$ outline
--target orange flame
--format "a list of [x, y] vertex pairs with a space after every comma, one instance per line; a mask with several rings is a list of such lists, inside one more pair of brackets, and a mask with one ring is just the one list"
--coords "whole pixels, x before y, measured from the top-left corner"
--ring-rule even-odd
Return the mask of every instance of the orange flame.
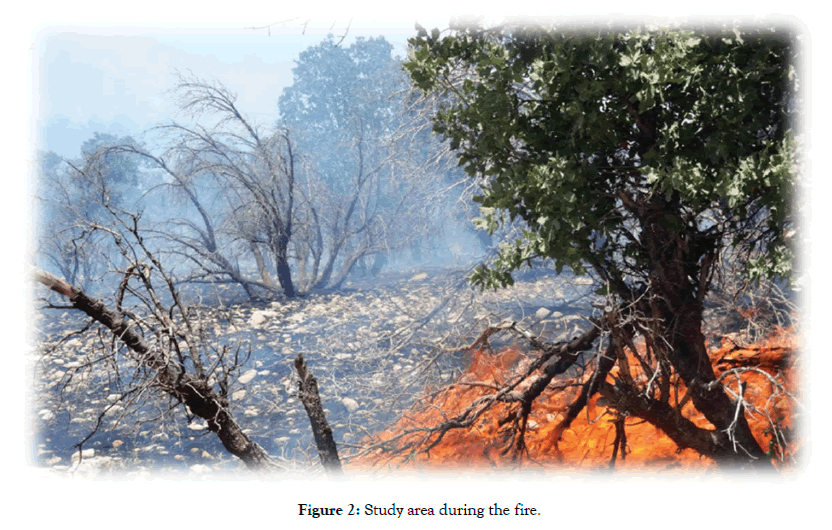
[[[573, 468], [607, 468], [612, 458], [618, 413], [596, 394], [566, 430], [559, 434], [556, 428], [580, 392], [580, 380], [561, 380], [552, 383], [533, 405], [525, 431], [526, 456], [517, 461], [513, 452], [505, 452], [513, 422], [507, 420], [518, 404], [496, 403], [467, 428], [450, 429], [439, 439], [429, 429], [459, 414], [479, 398], [494, 394], [497, 388], [526, 368], [532, 359], [515, 347], [509, 347], [493, 355], [480, 349], [473, 351], [469, 369], [453, 384], [419, 402], [391, 428], [376, 436], [372, 443], [388, 442], [406, 450], [392, 453], [379, 449], [352, 460], [350, 466], [361, 468], [420, 466], [539, 466], [554, 465]], [[723, 383], [735, 392], [741, 380], [745, 384], [743, 397], [749, 405], [746, 414], [755, 437], [764, 449], [771, 449], [774, 463], [781, 468], [789, 468], [784, 456], [795, 455], [801, 440], [777, 438], [776, 434], [793, 432], [798, 411], [795, 400], [798, 390], [797, 335], [794, 329], [777, 328], [769, 339], [753, 346], [739, 347], [727, 339], [709, 353], [718, 377], [728, 371]], [[620, 450], [615, 462], [615, 469], [715, 469], [715, 462], [691, 449], [682, 450], [663, 432], [639, 418], [625, 417], [626, 454], [623, 460]], [[632, 351], [625, 350], [630, 377], [646, 386], [648, 379]], [[683, 415], [702, 428], [714, 428], [689, 402], [681, 408]], [[682, 400], [686, 389], [677, 376], [671, 382], [676, 399]], [[611, 382], [620, 375], [620, 361], [607, 378]], [[635, 345], [643, 356], [643, 345]], [[771, 429], [773, 421], [778, 429]]]

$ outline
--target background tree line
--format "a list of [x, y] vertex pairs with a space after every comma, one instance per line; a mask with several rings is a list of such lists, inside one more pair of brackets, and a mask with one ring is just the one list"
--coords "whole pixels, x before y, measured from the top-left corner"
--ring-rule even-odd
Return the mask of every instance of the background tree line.
[[454, 214], [457, 222], [467, 215], [459, 208], [465, 189], [458, 185], [461, 173], [440, 141], [430, 134], [426, 115], [432, 103], [412, 90], [391, 45], [382, 38], [359, 39], [349, 47], [337, 46], [332, 37], [301, 53], [294, 70], [295, 80], [278, 101], [279, 117], [271, 126], [253, 122], [237, 104], [236, 96], [216, 80], [199, 79], [181, 72], [171, 93], [179, 107], [178, 119], [150, 130], [143, 140], [104, 134], [85, 141], [78, 160], [62, 160], [53, 153], [44, 153], [40, 159], [42, 219], [36, 259], [39, 265], [88, 290], [106, 277], [117, 254], [102, 234], [109, 222], [101, 204], [127, 211], [141, 211], [144, 227], [179, 283], [239, 286], [248, 298], [289, 297], [311, 290], [342, 285], [349, 275], [375, 275], [395, 254], [421, 259], [423, 250], [444, 244], [440, 235]]

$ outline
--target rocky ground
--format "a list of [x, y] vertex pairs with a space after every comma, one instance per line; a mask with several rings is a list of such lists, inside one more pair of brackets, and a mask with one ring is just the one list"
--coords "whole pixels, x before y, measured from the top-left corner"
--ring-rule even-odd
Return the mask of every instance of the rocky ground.
[[[594, 288], [588, 281], [545, 269], [524, 274], [511, 289], [482, 293], [467, 286], [464, 270], [437, 269], [383, 274], [371, 282], [355, 282], [338, 291], [314, 293], [289, 302], [221, 304], [201, 307], [207, 338], [216, 347], [238, 348], [251, 357], [236, 373], [229, 390], [232, 411], [247, 433], [287, 468], [303, 472], [318, 472], [317, 456], [305, 411], [295, 395], [297, 386], [292, 360], [301, 352], [319, 381], [322, 400], [343, 459], [360, 447], [363, 437], [388, 425], [424, 391], [455, 379], [466, 364], [466, 349], [487, 326], [506, 318], [520, 321], [551, 341], [574, 335], [587, 325], [581, 315], [590, 315]], [[43, 310], [38, 327], [41, 339], [31, 352], [34, 369], [35, 462], [58, 472], [91, 475], [113, 472], [136, 474], [161, 472], [205, 476], [244, 468], [239, 461], [226, 453], [202, 420], [187, 417], [183, 409], [147, 391], [130, 392], [129, 381], [142, 375], [108, 356], [111, 337], [94, 326], [79, 334], [86, 322], [70, 310]], [[97, 432], [83, 443], [81, 452], [76, 446], [98, 427]]]

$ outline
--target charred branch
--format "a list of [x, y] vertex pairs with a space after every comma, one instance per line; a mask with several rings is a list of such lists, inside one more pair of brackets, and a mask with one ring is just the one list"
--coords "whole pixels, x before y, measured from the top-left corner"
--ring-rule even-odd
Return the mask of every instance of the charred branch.
[[122, 313], [108, 308], [103, 301], [89, 296], [79, 289], [48, 273], [35, 269], [32, 274], [35, 280], [69, 299], [75, 309], [83, 312], [108, 329], [133, 352], [137, 354], [138, 362], [155, 373], [155, 380], [159, 388], [178, 402], [187, 406], [192, 413], [206, 420], [210, 431], [216, 433], [226, 450], [241, 459], [251, 470], [281, 470], [260, 446], [245, 434], [230, 412], [227, 399], [215, 393], [206, 379], [187, 373], [183, 364], [160, 351], [146, 342], [137, 329], [126, 321]]
[[[443, 421], [439, 426], [411, 429], [395, 437], [372, 447], [367, 450], [378, 449], [399, 454], [409, 451], [419, 451], [427, 454], [440, 443], [449, 432], [455, 429], [468, 428], [497, 403], [520, 402], [522, 408], [529, 409], [523, 414], [516, 414], [506, 421], [514, 420], [520, 434], [511, 438], [518, 455], [523, 451], [522, 434], [531, 405], [556, 376], [564, 373], [578, 361], [584, 351], [590, 348], [602, 331], [597, 324], [579, 336], [567, 342], [553, 344], [543, 341], [517, 323], [509, 321], [487, 328], [472, 346], [482, 344], [487, 341], [487, 337], [498, 331], [508, 330], [526, 339], [534, 347], [542, 351], [541, 355], [519, 376], [499, 387], [497, 392], [479, 397], [460, 413]], [[397, 443], [415, 434], [421, 435], [419, 441], [407, 441], [398, 447]], [[516, 389], [525, 383], [529, 385], [523, 391]]]
[[[533, 364], [530, 370], [540, 369], [540, 373], [534, 378], [530, 380], [530, 384], [526, 390], [507, 393], [501, 400], [506, 401], [519, 401], [530, 405], [546, 388], [555, 377], [564, 373], [576, 363], [583, 353], [589, 349], [601, 333], [601, 328], [595, 325], [579, 336], [567, 342], [554, 344], [547, 343], [532, 335], [527, 331], [522, 331], [521, 335], [528, 339], [533, 347], [542, 350], [542, 354]], [[515, 323], [511, 323], [513, 329], [518, 329]]]
[[567, 410], [565, 417], [560, 421], [555, 430], [555, 434], [556, 440], [559, 440], [563, 432], [570, 427], [572, 423], [588, 403], [590, 398], [597, 392], [605, 381], [610, 371], [616, 363], [617, 359], [616, 350], [621, 349], [614, 338], [608, 346], [604, 354], [599, 355], [600, 358], [596, 369], [592, 376], [582, 385], [581, 392], [578, 397], [570, 406]]
[[336, 444], [333, 437], [332, 430], [327, 421], [319, 395], [317, 380], [308, 369], [305, 359], [300, 353], [296, 358], [294, 363], [299, 377], [299, 397], [305, 408], [310, 421], [314, 437], [322, 464], [329, 475], [339, 475], [343, 472], [338, 454]]

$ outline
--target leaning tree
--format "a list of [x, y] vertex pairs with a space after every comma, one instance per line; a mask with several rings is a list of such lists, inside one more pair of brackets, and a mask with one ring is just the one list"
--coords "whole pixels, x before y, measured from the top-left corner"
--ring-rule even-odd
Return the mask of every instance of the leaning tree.
[[[690, 447], [726, 466], [769, 466], [770, 460], [749, 429], [742, 390], [729, 391], [715, 375], [703, 335], [703, 307], [723, 253], [741, 256], [750, 277], [789, 277], [794, 257], [787, 241], [794, 222], [789, 200], [796, 185], [795, 142], [792, 121], [797, 105], [795, 51], [791, 35], [770, 29], [707, 31], [673, 29], [573, 30], [508, 25], [494, 28], [464, 27], [445, 32], [420, 30], [410, 42], [410, 59], [404, 64], [416, 86], [426, 92], [446, 95], [443, 106], [435, 115], [434, 131], [449, 139], [467, 173], [482, 180], [480, 225], [491, 230], [519, 218], [527, 224], [522, 237], [501, 245], [499, 256], [475, 272], [472, 282], [491, 289], [512, 284], [512, 273], [535, 258], [553, 259], [557, 268], [594, 275], [607, 299], [595, 328], [570, 343], [540, 346], [545, 352], [538, 377], [528, 389], [495, 393], [493, 401], [518, 401], [518, 419], [527, 418], [533, 402], [553, 377], [566, 371], [594, 341], [607, 336], [605, 349], [564, 422], [566, 426], [596, 392], [622, 413], [653, 423], [681, 447]], [[629, 377], [623, 349], [643, 339], [647, 352], [639, 359], [647, 377], [644, 381]], [[690, 400], [713, 428], [701, 428], [682, 415], [681, 407]], [[681, 403], [671, 399], [673, 378], [681, 379], [688, 390]], [[617, 364], [616, 378], [606, 378]], [[471, 424], [463, 417], [456, 424]]]

